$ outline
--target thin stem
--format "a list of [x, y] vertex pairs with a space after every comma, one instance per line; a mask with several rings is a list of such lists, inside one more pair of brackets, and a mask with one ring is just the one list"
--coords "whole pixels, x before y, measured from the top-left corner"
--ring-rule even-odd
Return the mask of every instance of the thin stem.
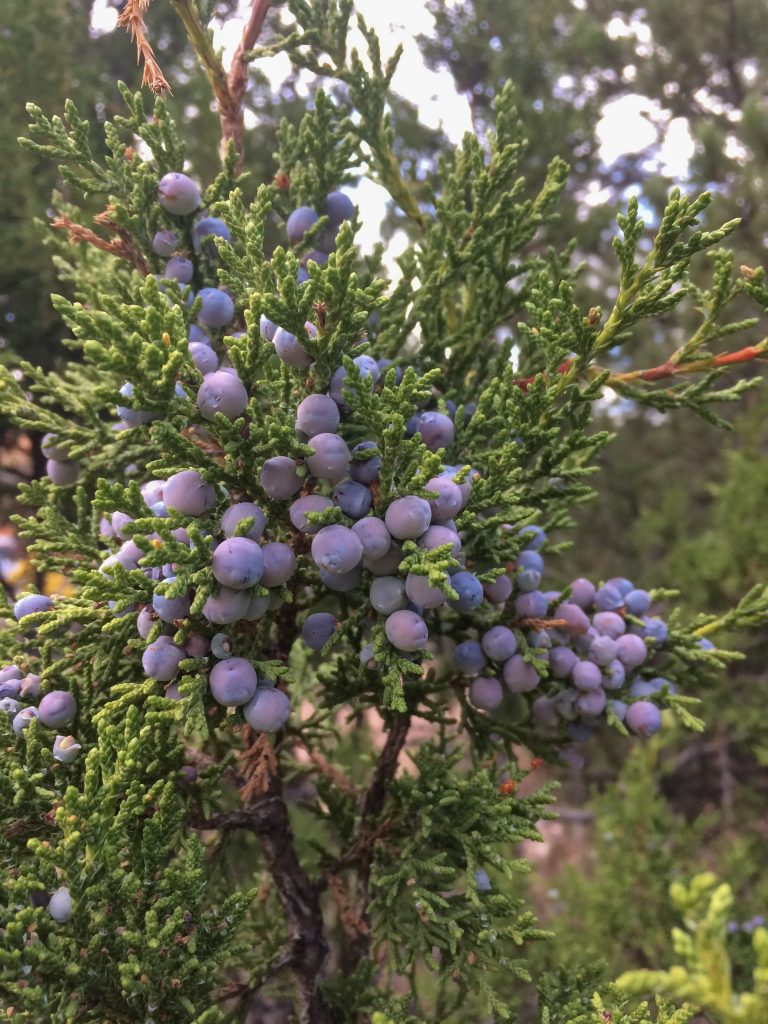
[[237, 171], [242, 168], [244, 157], [243, 143], [244, 129], [244, 117], [243, 102], [248, 82], [248, 53], [253, 49], [273, 0], [253, 0], [251, 10], [228, 74], [213, 46], [209, 35], [199, 18], [192, 0], [171, 0], [172, 5], [183, 24], [190, 42], [203, 68], [216, 98], [221, 128], [221, 156], [225, 156], [229, 143], [233, 143], [238, 154]]

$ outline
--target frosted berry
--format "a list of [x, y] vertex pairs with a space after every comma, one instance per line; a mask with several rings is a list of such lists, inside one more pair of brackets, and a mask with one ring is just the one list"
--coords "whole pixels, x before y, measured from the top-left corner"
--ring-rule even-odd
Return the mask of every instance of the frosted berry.
[[296, 557], [293, 551], [287, 544], [280, 542], [271, 542], [263, 545], [261, 549], [263, 560], [263, 573], [261, 579], [262, 585], [266, 587], [274, 587], [283, 585], [294, 573], [296, 562]]
[[308, 445], [314, 452], [306, 458], [306, 464], [313, 475], [319, 479], [328, 481], [335, 484], [341, 481], [347, 474], [350, 453], [345, 441], [336, 434], [325, 432], [314, 436], [309, 440]]
[[301, 487], [301, 480], [298, 475], [294, 461], [286, 456], [276, 456], [265, 461], [261, 471], [260, 478], [261, 486], [269, 498], [286, 500], [294, 495]]
[[21, 621], [26, 616], [32, 614], [49, 611], [54, 607], [49, 597], [41, 594], [29, 594], [23, 596], [16, 601], [13, 608], [13, 614], [17, 621]]
[[196, 297], [202, 302], [197, 315], [199, 323], [206, 327], [217, 328], [225, 327], [234, 319], [235, 311], [234, 303], [229, 295], [221, 289], [213, 288], [202, 288]]
[[264, 513], [256, 504], [249, 502], [238, 502], [228, 508], [222, 516], [220, 526], [221, 530], [225, 537], [233, 537], [238, 526], [244, 519], [253, 518], [254, 522], [244, 536], [254, 541], [258, 541], [261, 537], [266, 526], [266, 517]]
[[171, 476], [165, 483], [162, 492], [162, 499], [167, 508], [191, 516], [199, 516], [212, 509], [216, 500], [216, 496], [213, 486], [204, 482], [199, 473], [194, 470], [184, 470]]
[[424, 533], [430, 524], [431, 518], [431, 510], [427, 500], [414, 496], [406, 496], [394, 500], [389, 506], [385, 514], [385, 523], [392, 536], [401, 540], [418, 538]]
[[163, 209], [172, 214], [179, 216], [185, 216], [195, 212], [201, 204], [201, 196], [199, 188], [191, 178], [181, 172], [170, 172], [162, 177], [158, 186], [158, 200]]
[[258, 679], [256, 672], [250, 663], [243, 658], [235, 657], [217, 662], [212, 669], [209, 678], [209, 687], [212, 695], [219, 704], [228, 707], [242, 706], [252, 699], [257, 689]]
[[170, 642], [168, 637], [162, 637], [147, 646], [142, 657], [142, 666], [147, 675], [159, 681], [165, 682], [174, 679], [178, 672], [180, 662], [186, 657], [183, 649]]
[[320, 523], [311, 522], [307, 517], [307, 513], [314, 512], [321, 512], [333, 506], [333, 502], [328, 498], [320, 495], [313, 494], [296, 499], [289, 508], [289, 517], [293, 526], [301, 532], [310, 535], [316, 534], [322, 527]]
[[284, 727], [290, 715], [290, 701], [286, 694], [274, 687], [259, 686], [254, 696], [243, 708], [244, 717], [248, 723], [255, 731], [264, 732], [272, 732]]
[[497, 708], [503, 700], [503, 687], [497, 678], [480, 676], [471, 682], [469, 693], [472, 704], [479, 709], [491, 711]]
[[428, 628], [423, 618], [414, 612], [407, 610], [398, 610], [391, 614], [385, 622], [385, 631], [388, 639], [393, 646], [401, 651], [409, 653], [417, 651], [426, 645], [428, 638]]
[[340, 423], [340, 416], [338, 406], [329, 396], [320, 394], [311, 394], [301, 401], [297, 409], [296, 416], [296, 429], [308, 437], [313, 437], [319, 434], [336, 432]]
[[360, 561], [363, 555], [363, 546], [357, 535], [349, 528], [335, 524], [324, 527], [314, 536], [311, 547], [312, 557], [318, 567], [332, 573], [346, 573], [353, 569]]
[[262, 550], [256, 542], [246, 537], [232, 537], [224, 540], [216, 547], [212, 557], [212, 573], [219, 584], [237, 590], [250, 588], [261, 580], [264, 569], [264, 561]]
[[236, 374], [225, 370], [220, 370], [204, 376], [203, 381], [197, 393], [197, 404], [202, 415], [207, 419], [213, 419], [216, 414], [220, 413], [230, 420], [234, 420], [245, 411], [248, 400], [248, 394], [245, 387]]
[[326, 612], [317, 612], [309, 615], [303, 624], [301, 632], [302, 638], [307, 645], [314, 650], [320, 650], [333, 635], [339, 622], [335, 616]]

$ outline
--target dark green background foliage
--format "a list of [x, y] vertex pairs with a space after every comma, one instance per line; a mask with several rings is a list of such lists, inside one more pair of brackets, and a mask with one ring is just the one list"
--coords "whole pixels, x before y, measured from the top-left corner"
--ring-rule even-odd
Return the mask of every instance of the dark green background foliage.
[[[429, 66], [449, 68], [481, 132], [495, 124], [492, 96], [501, 92], [495, 148], [470, 138], [455, 156], [439, 133], [425, 129], [407, 99], [392, 97], [385, 122], [380, 91], [328, 33], [323, 41], [336, 73], [325, 79], [309, 48], [286, 44], [295, 67], [277, 94], [254, 72], [246, 103], [259, 123], [247, 136], [242, 196], [229, 199], [230, 173], [209, 197], [232, 226], [235, 245], [221, 254], [225, 282], [257, 321], [261, 312], [299, 330], [316, 300], [327, 300], [339, 319], [319, 379], [328, 376], [378, 306], [377, 355], [400, 353], [414, 326], [423, 334], [418, 367], [458, 402], [487, 387], [479, 412], [459, 440], [467, 453], [505, 432], [509, 440], [490, 461], [481, 497], [521, 516], [543, 508], [560, 550], [557, 577], [627, 575], [641, 586], [677, 589], [682, 622], [704, 610], [727, 617], [717, 642], [747, 655], [721, 673], [687, 655], [681, 627], [680, 683], [696, 675], [707, 727], [701, 737], [673, 728], [654, 746], [629, 756], [622, 736], [589, 744], [585, 768], [549, 771], [563, 783], [557, 803], [585, 814], [583, 826], [561, 825], [575, 853], [527, 877], [518, 845], [545, 811], [541, 794], [513, 802], [519, 818], [476, 844], [453, 848], [479, 808], [503, 805], [486, 759], [496, 740], [478, 723], [472, 754], [478, 770], [466, 783], [440, 748], [423, 745], [416, 775], [399, 780], [391, 794], [395, 854], [380, 852], [375, 868], [376, 939], [391, 943], [391, 995], [381, 996], [363, 964], [347, 983], [337, 974], [325, 994], [342, 1019], [469, 1022], [493, 1011], [547, 1024], [605, 1021], [603, 1009], [584, 1004], [599, 987], [616, 1023], [648, 1020], [605, 984], [628, 967], [660, 967], [671, 960], [669, 884], [711, 867], [733, 882], [737, 921], [768, 910], [768, 889], [760, 871], [768, 766], [764, 630], [737, 632], [763, 615], [757, 604], [727, 613], [768, 575], [766, 399], [762, 389], [748, 390], [736, 405], [711, 405], [706, 393], [660, 391], [645, 403], [625, 385], [591, 422], [585, 410], [600, 385], [557, 384], [555, 370], [570, 352], [615, 372], [661, 363], [705, 322], [710, 352], [729, 350], [766, 335], [764, 284], [738, 268], [764, 265], [768, 171], [768, 22], [760, 0], [625, 3], [493, 0], [456, 4], [430, 0], [436, 31], [419, 42]], [[116, 1022], [135, 1021], [172, 976], [168, 1021], [218, 1022], [206, 1001], [227, 963], [229, 981], [257, 985], [279, 960], [285, 939], [280, 908], [249, 834], [235, 833], [222, 843], [214, 873], [187, 822], [237, 798], [230, 773], [235, 745], [214, 732], [215, 763], [202, 772], [201, 796], [181, 811], [176, 778], [185, 753], [165, 702], [133, 683], [140, 654], [129, 622], [114, 620], [112, 653], [101, 652], [77, 684], [93, 703], [83, 738], [101, 747], [71, 775], [78, 788], [51, 783], [50, 753], [32, 731], [23, 766], [6, 757], [0, 798], [9, 809], [2, 847], [10, 904], [90, 864], [101, 843], [112, 852], [97, 889], [115, 919], [76, 919], [77, 942], [49, 933], [28, 955], [43, 985], [25, 1020], [88, 1020], [106, 1002]], [[116, 83], [139, 84], [133, 49], [123, 33], [89, 37], [89, 1], [7, 0], [0, 14], [0, 252], [0, 362], [24, 360], [63, 371], [47, 380], [27, 366], [35, 390], [53, 391], [57, 403], [29, 415], [19, 392], [6, 407], [32, 435], [68, 424], [72, 455], [94, 451], [86, 484], [131, 461], [168, 473], [200, 455], [178, 439], [187, 411], [173, 395], [175, 376], [186, 373], [183, 324], [165, 309], [151, 280], [141, 286], [121, 267], [111, 284], [114, 300], [148, 306], [172, 340], [169, 354], [148, 343], [146, 328], [128, 318], [85, 347], [85, 367], [62, 369], [83, 356], [78, 343], [61, 344], [63, 320], [84, 340], [99, 333], [70, 300], [96, 298], [115, 265], [41, 227], [54, 189], [62, 210], [78, 199], [83, 224], [101, 209], [103, 196], [80, 196], [43, 155], [18, 146], [30, 100], [51, 116], [71, 97], [88, 127], [94, 166], [105, 160], [103, 124], [126, 114]], [[632, 331], [631, 360], [622, 334], [604, 327], [618, 287], [615, 216], [642, 185], [643, 213], [657, 229], [672, 185], [658, 170], [658, 144], [601, 165], [596, 128], [604, 104], [631, 91], [656, 102], [660, 135], [671, 117], [686, 118], [696, 145], [683, 195], [712, 189], [713, 202], [701, 212], [706, 231], [740, 216], [742, 225], [724, 241], [734, 255], [694, 260], [687, 300], [674, 309], [676, 279]], [[377, 258], [361, 264], [343, 235], [334, 271], [319, 273], [297, 307], [294, 255], [281, 251], [267, 264], [290, 208], [359, 173], [362, 139], [375, 176], [394, 196], [381, 235], [400, 229], [423, 243], [402, 257], [403, 279], [382, 306]], [[154, 0], [147, 30], [175, 94], [166, 102], [199, 180], [211, 183], [219, 172], [217, 123], [208, 88], [170, 4]], [[264, 417], [248, 439], [218, 424], [228, 454], [222, 477], [242, 486], [241, 465], [298, 443], [280, 407], [292, 382], [269, 362], [253, 328], [231, 357], [243, 376], [263, 386]], [[36, 483], [24, 497], [44, 510], [26, 529], [42, 564], [69, 571], [97, 558], [91, 511]], [[344, 671], [333, 657], [319, 669], [294, 649], [289, 671], [342, 701], [354, 694], [372, 707], [425, 697], [430, 688], [378, 639], [386, 688], [374, 693], [356, 664]], [[357, 394], [354, 414], [390, 457], [387, 484], [423, 483], [423, 452], [400, 442], [397, 427], [420, 386], [412, 375], [381, 404]], [[354, 803], [321, 778], [322, 811], [297, 802], [291, 811], [310, 870], [327, 869], [329, 846], [355, 837]], [[129, 372], [146, 407], [169, 412], [155, 434], [114, 438], [105, 413]], [[131, 600], [127, 576], [112, 594], [84, 573], [84, 593], [69, 613], [85, 623], [80, 649], [98, 651], [101, 622], [92, 601]], [[487, 938], [487, 910], [470, 881], [475, 864], [494, 868], [493, 918], [504, 949], [487, 955], [493, 983], [467, 966]], [[547, 370], [524, 401], [510, 386], [509, 341], [478, 358], [478, 342], [500, 325], [520, 344], [522, 374]], [[364, 780], [370, 754], [353, 733], [333, 748], [356, 786]], [[190, 665], [186, 681], [194, 729], [205, 729], [202, 674]], [[474, 555], [489, 563], [515, 553], [488, 533], [477, 537]], [[760, 370], [749, 363], [716, 381], [727, 399]], [[730, 945], [738, 981], [747, 980], [751, 954], [740, 932]], [[40, 840], [52, 804], [61, 835], [56, 861]], [[99, 511], [139, 498], [117, 486], [97, 493]], [[334, 111], [347, 99], [363, 111], [358, 137]], [[304, 733], [320, 747], [332, 736], [327, 716], [320, 712]], [[64, 962], [75, 999], [48, 1004]], [[292, 87], [301, 72], [313, 84], [312, 114]], [[285, 11], [272, 13], [260, 43], [275, 43]], [[616, 18], [648, 27], [650, 35], [607, 31]], [[590, 182], [606, 192], [605, 203], [583, 215]], [[756, 323], [733, 338], [716, 326], [753, 316]], [[206, 578], [202, 542], [183, 571]], [[570, 425], [564, 439], [547, 418], [556, 403]], [[37, 879], [12, 867], [28, 853], [38, 859]], [[271, 185], [278, 166], [292, 175], [289, 196]], [[565, 269], [562, 253], [575, 238], [571, 265], [588, 260], [580, 275]], [[140, 739], [139, 700], [145, 700], [152, 740]], [[143, 903], [145, 890], [169, 914], [161, 923]], [[432, 187], [439, 221], [422, 234]], [[108, 714], [96, 685], [118, 683]], [[500, 725], [505, 743], [525, 739], [514, 722]], [[592, 305], [606, 311], [598, 329], [581, 316]], [[521, 288], [504, 289], [514, 252]], [[537, 1010], [526, 971], [543, 978]], [[555, 940], [541, 942], [530, 904]], [[423, 1006], [400, 996], [407, 975]], [[327, 4], [303, 11], [316, 30]], [[423, 909], [434, 898], [435, 921], [424, 927]], [[715, 411], [731, 429], [720, 431], [707, 420]], [[361, 624], [350, 614], [346, 635], [358, 637]], [[518, 195], [508, 197], [518, 173], [527, 179]], [[677, 206], [675, 244], [687, 211]], [[428, 815], [439, 791], [445, 810]], [[630, 203], [624, 234], [636, 230]], [[300, 771], [289, 784], [305, 796]], [[100, 794], [98, 808], [77, 790]], [[71, 651], [63, 666], [82, 671]], [[291, 993], [279, 979], [274, 997]]]

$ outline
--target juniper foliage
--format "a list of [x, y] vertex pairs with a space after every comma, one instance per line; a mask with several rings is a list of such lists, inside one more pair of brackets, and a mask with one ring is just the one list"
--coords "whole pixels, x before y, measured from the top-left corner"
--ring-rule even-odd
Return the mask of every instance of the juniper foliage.
[[[242, 1019], [263, 1000], [287, 1000], [300, 1022], [460, 1020], [484, 1011], [506, 1020], [513, 1009], [496, 984], [502, 974], [526, 981], [525, 946], [546, 936], [504, 881], [529, 866], [514, 850], [550, 812], [551, 789], [522, 797], [519, 745], [554, 759], [568, 736], [538, 729], [528, 694], [514, 694], [494, 718], [473, 704], [451, 658], [452, 641], [503, 622], [514, 627], [523, 659], [545, 676], [541, 692], [558, 692], [530, 633], [548, 626], [487, 602], [469, 613], [448, 605], [434, 613], [431, 649], [408, 655], [392, 645], [361, 584], [333, 595], [341, 625], [319, 653], [301, 642], [299, 624], [325, 595], [306, 541], [262, 482], [264, 462], [281, 455], [300, 467], [313, 450], [295, 429], [296, 407], [308, 394], [323, 393], [342, 367], [346, 442], [372, 441], [382, 465], [372, 495], [377, 515], [399, 496], [426, 497], [448, 458], [471, 496], [456, 520], [464, 560], [487, 586], [506, 572], [527, 542], [517, 527], [533, 522], [557, 532], [591, 493], [587, 481], [610, 434], [592, 430], [593, 409], [607, 388], [665, 411], [688, 406], [707, 418], [756, 382], [725, 377], [732, 366], [758, 358], [768, 342], [754, 341], [724, 358], [707, 351], [712, 340], [751, 331], [754, 321], [729, 321], [728, 304], [743, 293], [768, 308], [762, 270], [735, 271], [721, 244], [737, 224], [702, 232], [697, 223], [710, 198], [673, 193], [650, 245], [634, 200], [619, 218], [617, 296], [611, 311], [576, 306], [571, 252], [546, 249], [546, 235], [568, 172], [563, 160], [552, 161], [543, 181], [529, 181], [512, 86], [498, 94], [494, 129], [484, 140], [470, 134], [441, 160], [439, 192], [422, 203], [400, 170], [387, 96], [399, 54], [384, 62], [377, 37], [360, 21], [368, 53], [347, 49], [351, 2], [286, 5], [296, 24], [256, 55], [288, 53], [297, 67], [327, 79], [299, 125], [281, 127], [274, 179], [245, 206], [234, 147], [202, 200], [231, 236], [196, 248], [193, 217], [171, 217], [157, 201], [159, 179], [183, 168], [184, 146], [163, 102], [124, 92], [127, 114], [104, 124], [107, 158], [94, 159], [87, 125], [71, 102], [60, 117], [31, 106], [30, 148], [59, 162], [70, 201], [58, 207], [73, 243], [58, 263], [76, 297], [53, 297], [78, 359], [56, 374], [22, 361], [19, 374], [0, 370], [0, 408], [23, 429], [55, 435], [60, 461], [78, 466], [75, 487], [44, 478], [22, 490], [24, 504], [38, 511], [17, 523], [38, 567], [65, 573], [70, 589], [19, 622], [3, 607], [2, 660], [76, 696], [78, 758], [56, 758], [39, 719], [17, 730], [0, 714], [1, 846], [6, 879], [0, 899], [0, 992], [21, 1021], [210, 1023]], [[201, 613], [217, 588], [210, 561], [220, 517], [230, 501], [256, 500], [266, 513], [270, 541], [290, 545], [298, 560], [288, 581], [252, 594], [269, 602], [270, 614], [231, 626], [236, 653], [291, 696], [294, 713], [271, 738], [210, 698], [211, 655], [194, 640], [217, 632]], [[322, 210], [327, 192], [363, 173], [384, 186], [411, 221], [417, 239], [398, 260], [398, 280], [389, 281], [382, 251], [362, 255], [355, 244], [356, 217], [342, 225], [326, 263], [307, 258], [330, 225], [323, 213], [302, 241], [265, 252], [265, 229], [304, 203]], [[762, 625], [768, 617], [768, 590], [757, 588], [725, 619], [671, 620], [659, 703], [696, 730], [696, 681], [738, 655], [698, 644], [715, 629]], [[211, 345], [246, 388], [247, 402], [237, 415], [204, 414], [196, 397], [203, 380], [187, 343], [207, 289], [222, 285], [234, 300], [237, 330], [213, 329]], [[620, 345], [630, 356], [636, 324], [666, 317], [684, 303], [700, 312], [701, 326], [662, 367], [615, 372], [600, 366], [601, 353]], [[169, 689], [143, 672], [142, 656], [164, 631], [160, 621], [139, 637], [136, 614], [159, 598], [180, 598], [195, 595], [166, 640], [184, 651]], [[141, 486], [191, 469], [213, 488], [213, 507], [197, 518], [146, 500]], [[396, 573], [424, 576], [454, 602], [457, 559], [447, 544], [429, 550], [405, 539]], [[195, 256], [191, 284], [167, 280], [151, 240], [158, 229], [179, 231], [179, 250]], [[455, 438], [434, 452], [408, 422], [424, 406], [454, 419]], [[295, 334], [312, 368], [286, 366], [261, 330], [262, 317]], [[583, 1018], [646, 1021], [610, 989]], [[120, 538], [136, 545], [135, 564], [114, 564], [119, 542], [103, 526], [118, 512], [125, 518]], [[367, 353], [394, 361], [374, 388], [355, 360]], [[93, 229], [78, 222], [77, 193], [105, 198]], [[712, 288], [691, 284], [691, 263], [713, 253]], [[115, 430], [116, 403], [143, 415], [137, 425]], [[414, 721], [426, 723], [431, 738], [417, 749], [406, 741]], [[336, 507], [308, 514], [314, 526], [346, 521]], [[62, 915], [50, 895], [64, 888], [72, 906]], [[370, 724], [377, 714], [387, 737], [377, 750]], [[544, 1005], [541, 1021], [562, 1019]]]

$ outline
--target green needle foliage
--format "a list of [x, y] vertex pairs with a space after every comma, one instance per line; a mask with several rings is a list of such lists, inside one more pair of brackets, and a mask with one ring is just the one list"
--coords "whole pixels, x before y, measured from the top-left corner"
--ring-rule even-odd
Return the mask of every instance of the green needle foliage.
[[[16, 1018], [32, 1022], [214, 1024], [284, 1005], [301, 1024], [509, 1019], [527, 982], [526, 947], [547, 937], [510, 881], [530, 867], [517, 848], [550, 813], [551, 789], [521, 795], [520, 746], [553, 760], [569, 747], [575, 728], [607, 725], [626, 735], [619, 707], [577, 718], [559, 704], [569, 687], [550, 667], [543, 634], [571, 642], [558, 604], [571, 593], [565, 580], [544, 600], [547, 616], [522, 614], [504, 599], [463, 604], [462, 575], [489, 589], [516, 569], [532, 525], [561, 529], [592, 493], [587, 481], [612, 434], [594, 429], [594, 410], [607, 388], [665, 412], [684, 405], [713, 420], [712, 404], [736, 399], [753, 382], [725, 375], [764, 351], [751, 319], [730, 317], [737, 295], [766, 310], [768, 297], [761, 271], [735, 274], [721, 242], [738, 226], [698, 227], [711, 198], [672, 192], [656, 235], [649, 240], [633, 200], [619, 219], [615, 301], [609, 312], [577, 303], [571, 245], [549, 251], [542, 243], [569, 173], [562, 159], [531, 177], [511, 86], [500, 90], [488, 136], [469, 135], [440, 161], [439, 185], [426, 199], [401, 172], [388, 92], [399, 54], [384, 61], [378, 39], [360, 20], [367, 53], [347, 49], [352, 3], [287, 4], [293, 23], [252, 57], [288, 53], [296, 68], [326, 79], [299, 123], [280, 127], [274, 180], [246, 204], [234, 144], [199, 205], [226, 224], [228, 237], [196, 238], [194, 214], [172, 215], [157, 196], [162, 177], [184, 170], [185, 148], [166, 105], [123, 90], [127, 113], [105, 122], [105, 159], [93, 154], [89, 127], [72, 103], [52, 117], [32, 105], [28, 148], [59, 163], [70, 194], [97, 198], [104, 208], [88, 228], [72, 201], [56, 207], [71, 244], [56, 263], [73, 296], [53, 298], [78, 361], [52, 374], [23, 361], [16, 372], [0, 370], [0, 412], [26, 430], [53, 435], [48, 475], [21, 490], [30, 514], [17, 522], [37, 567], [65, 575], [68, 590], [33, 609], [3, 607], [0, 652], [9, 691], [44, 702], [54, 690], [74, 697], [76, 712], [57, 725], [43, 711], [6, 704], [0, 714], [0, 850], [6, 883], [0, 896], [0, 992]], [[388, 575], [428, 584], [438, 593], [421, 648], [398, 642], [370, 600], [370, 566], [332, 588], [317, 566], [312, 535], [299, 529], [267, 476], [276, 457], [290, 468], [291, 496], [331, 492], [310, 463], [317, 450], [295, 426], [299, 403], [332, 389], [348, 447], [371, 441], [352, 461], [381, 460], [369, 500], [382, 519], [397, 498], [434, 499], [444, 470], [463, 491], [455, 522], [461, 555], [450, 539], [429, 549], [408, 536], [391, 549]], [[729, 614], [686, 622], [673, 613], [664, 637], [621, 605], [625, 626], [644, 634], [643, 684], [664, 668], [652, 701], [694, 731], [707, 720], [696, 693], [739, 654], [699, 644], [709, 633], [762, 626], [768, 619], [768, 591], [758, 586]], [[213, 561], [223, 512], [241, 501], [258, 502], [267, 522], [263, 552], [290, 549], [291, 572], [252, 583], [240, 612], [216, 624], [215, 604], [226, 596]], [[411, 222], [415, 240], [394, 266], [354, 242], [360, 214], [333, 225], [326, 196], [364, 173], [384, 186]], [[510, 627], [531, 686], [511, 689], [493, 715], [482, 708], [457, 670], [453, 648], [497, 625]], [[601, 365], [604, 353], [620, 347], [631, 358], [638, 325], [663, 323], [680, 310], [696, 311], [702, 324], [663, 366], [617, 372]], [[233, 412], [210, 407], [189, 340], [215, 288], [226, 289], [234, 314], [207, 332], [222, 394], [241, 385], [244, 398]], [[213, 670], [233, 656], [249, 663], [260, 681], [252, 700], [214, 701]], [[648, 1021], [609, 987], [576, 1020]], [[168, 229], [192, 269], [189, 285], [168, 278], [152, 239]], [[320, 214], [301, 239], [268, 250], [265, 241], [303, 204]], [[333, 609], [337, 623], [319, 651], [301, 638], [308, 614]], [[168, 479], [193, 471], [200, 515], [170, 501]], [[338, 495], [307, 515], [312, 528], [351, 524]], [[256, 725], [251, 703], [288, 696], [292, 713]], [[270, 323], [295, 336], [303, 358], [285, 362], [269, 337]], [[443, 444], [430, 443], [419, 413], [426, 409], [452, 427]], [[566, 998], [542, 996], [541, 1022], [559, 1021]], [[694, 285], [690, 272], [711, 253], [712, 287]], [[743, 346], [724, 358], [707, 347], [733, 333]], [[259, 524], [251, 511], [233, 532], [245, 540]], [[176, 652], [172, 671], [154, 667], [153, 653]], [[659, 1021], [681, 1024], [685, 1015], [659, 1008]], [[408, 736], [414, 723], [428, 732], [420, 744]], [[374, 380], [363, 358], [381, 359]], [[542, 722], [542, 706], [564, 712]], [[153, 613], [174, 600], [177, 613]]]

